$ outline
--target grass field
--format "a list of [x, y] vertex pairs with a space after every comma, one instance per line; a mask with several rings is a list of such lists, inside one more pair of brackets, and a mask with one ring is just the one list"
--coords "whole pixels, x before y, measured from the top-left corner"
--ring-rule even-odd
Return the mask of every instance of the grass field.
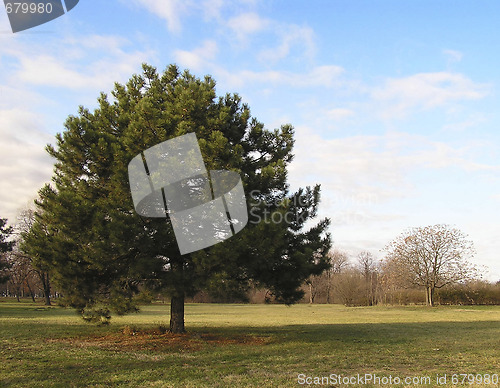
[[161, 325], [168, 326], [168, 305], [156, 304], [142, 307], [141, 313], [112, 319], [112, 325], [99, 327], [84, 323], [71, 309], [5, 301], [0, 303], [0, 387], [115, 387], [280, 387], [321, 386], [306, 378], [323, 377], [324, 387], [335, 381], [328, 378], [332, 373], [348, 377], [367, 374], [380, 378], [431, 377], [430, 386], [437, 386], [435, 374], [447, 375], [447, 386], [451, 386], [452, 374], [500, 374], [500, 307], [371, 307], [347, 308], [336, 305], [234, 305], [192, 304], [186, 306], [187, 335], [171, 335], [160, 330]]

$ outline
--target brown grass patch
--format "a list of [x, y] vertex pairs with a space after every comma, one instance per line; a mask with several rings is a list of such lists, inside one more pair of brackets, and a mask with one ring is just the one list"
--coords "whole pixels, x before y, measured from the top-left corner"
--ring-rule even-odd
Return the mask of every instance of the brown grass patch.
[[270, 344], [272, 339], [268, 337], [245, 335], [219, 335], [207, 333], [196, 333], [174, 334], [165, 332], [161, 329], [135, 329], [127, 326], [119, 332], [100, 336], [77, 337], [58, 339], [50, 339], [49, 342], [56, 342], [69, 344], [73, 347], [91, 347], [115, 351], [136, 351], [140, 350], [164, 352], [172, 352], [197, 351], [207, 346], [220, 346], [237, 345], [258, 346]]

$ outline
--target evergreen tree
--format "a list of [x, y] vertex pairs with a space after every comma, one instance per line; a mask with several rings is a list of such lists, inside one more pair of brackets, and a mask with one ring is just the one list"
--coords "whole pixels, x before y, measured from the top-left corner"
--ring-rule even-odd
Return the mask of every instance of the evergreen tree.
[[[289, 124], [271, 132], [250, 115], [250, 111], [237, 94], [216, 98], [215, 81], [208, 76], [201, 80], [171, 64], [162, 74], [149, 65], [144, 65], [142, 74], [133, 76], [126, 85], [116, 84], [110, 101], [107, 95], [101, 94], [98, 108], [93, 111], [80, 107], [78, 116], [70, 116], [65, 123], [65, 132], [56, 136], [56, 145], [46, 147], [56, 162], [52, 185], [47, 185], [39, 192], [35, 224], [24, 238], [26, 250], [36, 254], [42, 264], [49, 267], [56, 283], [63, 292], [68, 304], [77, 308], [86, 319], [107, 321], [111, 310], [119, 314], [135, 310], [134, 296], [142, 288], [167, 293], [171, 298], [170, 331], [184, 332], [184, 299], [199, 291], [227, 281], [229, 289], [244, 289], [251, 281], [269, 288], [278, 301], [290, 304], [304, 296], [299, 286], [312, 274], [321, 273], [328, 265], [325, 256], [330, 246], [330, 238], [326, 231], [330, 220], [324, 219], [308, 230], [304, 230], [305, 223], [316, 215], [320, 192], [319, 186], [289, 192], [287, 182], [287, 166], [292, 161], [293, 129]], [[164, 141], [191, 132], [196, 134], [207, 170], [231, 170], [240, 173], [247, 196], [250, 217], [248, 225], [238, 234], [223, 242], [193, 253], [181, 255], [169, 219], [143, 218], [135, 212], [130, 192], [127, 167], [132, 158], [144, 150]]]
[[0, 217], [0, 283], [4, 282], [8, 279], [8, 275], [3, 275], [4, 270], [10, 266], [4, 257], [3, 257], [5, 253], [9, 252], [13, 249], [14, 241], [8, 241], [9, 237], [13, 234], [13, 227], [6, 227], [7, 220]]

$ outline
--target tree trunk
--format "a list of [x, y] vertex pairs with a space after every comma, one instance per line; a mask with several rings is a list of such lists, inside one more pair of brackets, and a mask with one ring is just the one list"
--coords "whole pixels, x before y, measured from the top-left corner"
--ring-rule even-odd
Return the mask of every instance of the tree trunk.
[[35, 298], [34, 293], [29, 283], [30, 282], [26, 280], [26, 284], [28, 288], [30, 295], [32, 299], [33, 303], [37, 303], [36, 302]]
[[314, 303], [313, 286], [312, 283], [309, 283], [309, 290], [310, 292], [309, 303], [312, 304]]
[[434, 305], [434, 292], [435, 288], [431, 285], [427, 286], [426, 287], [426, 305], [433, 307]]
[[171, 297], [171, 301], [170, 324], [170, 333], [185, 333], [184, 318], [184, 294], [180, 295], [175, 295]]
[[174, 276], [174, 290], [171, 296], [170, 321], [170, 333], [185, 333], [184, 314], [185, 288], [184, 287], [184, 260], [181, 256], [172, 258], [171, 263], [171, 269]]
[[45, 305], [46, 306], [51, 306], [50, 294], [48, 292], [44, 291]]
[[42, 277], [41, 275], [43, 288], [44, 293], [45, 303], [46, 306], [51, 306], [50, 293], [50, 285], [49, 274], [44, 272], [42, 272]]

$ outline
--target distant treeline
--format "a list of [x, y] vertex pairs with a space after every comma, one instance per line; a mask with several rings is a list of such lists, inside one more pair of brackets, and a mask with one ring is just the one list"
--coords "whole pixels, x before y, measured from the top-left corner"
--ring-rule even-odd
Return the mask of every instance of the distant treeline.
[[[300, 303], [341, 304], [348, 306], [392, 305], [426, 304], [425, 290], [402, 281], [384, 261], [379, 262], [368, 252], [361, 252], [354, 261], [345, 252], [333, 251], [330, 255], [331, 267], [320, 275], [309, 278], [303, 286], [304, 296]], [[62, 295], [50, 284], [50, 299], [45, 297], [43, 277], [43, 273], [34, 269], [28, 259], [21, 255], [10, 255], [11, 265], [4, 280], [0, 285], [0, 296], [22, 298], [43, 298], [47, 301]], [[495, 283], [477, 280], [447, 285], [436, 290], [435, 303], [442, 305], [500, 305], [500, 281]], [[256, 285], [245, 290], [238, 288], [233, 289], [225, 283], [211, 285], [210, 289], [198, 293], [192, 298], [187, 299], [187, 302], [205, 303], [275, 303], [270, 291]], [[144, 304], [155, 300], [168, 301], [163, 296], [145, 292], [140, 297]]]
[[[335, 250], [329, 253], [330, 267], [321, 274], [307, 279], [302, 288], [304, 295], [300, 303], [340, 304], [348, 306], [393, 305], [427, 304], [425, 289], [412, 283], [410, 278], [401, 275], [401, 271], [388, 260], [377, 261], [369, 252], [361, 252], [355, 259], [343, 251]], [[47, 304], [56, 298], [64, 304], [63, 294], [52, 285], [49, 272], [41, 271], [33, 266], [30, 258], [14, 249], [14, 250], [3, 255], [8, 266], [1, 271], [0, 290], [0, 297], [31, 298], [34, 302], [36, 298], [43, 298]], [[446, 305], [500, 305], [500, 282], [492, 283], [480, 280], [465, 280], [446, 285], [436, 289], [434, 297], [435, 304]], [[185, 301], [200, 303], [276, 303], [270, 291], [256, 284], [245, 289], [236, 283], [224, 282], [215, 282], [206, 290], [198, 293]], [[169, 301], [163, 296], [153, 294], [149, 291], [138, 295], [139, 300], [144, 303], [156, 300]]]
[[[354, 292], [348, 291], [350, 295], [346, 297], [346, 293], [336, 290], [343, 285], [339, 285], [331, 288], [329, 302], [327, 296], [327, 291], [324, 287], [313, 291], [315, 295], [312, 303], [325, 304], [343, 304], [347, 306], [392, 305], [426, 304], [424, 289], [419, 288], [401, 288], [384, 291], [380, 290], [372, 304], [362, 292]], [[436, 305], [500, 305], [500, 281], [495, 284], [483, 281], [477, 281], [469, 283], [450, 286], [439, 289], [436, 294]], [[200, 292], [188, 302], [204, 303], [273, 303], [272, 299], [269, 299], [269, 290], [253, 288], [248, 292], [247, 299], [236, 296], [226, 295], [211, 296], [208, 292]], [[300, 303], [311, 303], [311, 295], [309, 286], [305, 284], [304, 289], [305, 296]]]
[[[352, 273], [347, 272], [343, 274], [337, 274], [331, 277], [331, 285], [320, 284], [317, 278], [311, 292], [311, 287], [308, 283], [304, 285], [304, 297], [300, 303], [343, 304], [348, 306], [426, 304], [424, 291], [420, 288], [396, 288], [388, 289], [378, 285], [375, 289], [375, 294], [373, 298], [367, 297], [362, 278]], [[500, 305], [500, 282], [494, 283], [483, 281], [476, 281], [468, 283], [447, 286], [438, 290], [436, 294], [436, 304], [441, 305]], [[186, 302], [199, 303], [274, 303], [268, 290], [255, 287], [247, 291], [245, 295], [235, 294], [228, 292], [224, 294], [205, 291], [200, 292]], [[45, 299], [45, 296], [42, 285], [36, 276], [27, 276], [20, 284], [13, 279], [0, 284], [0, 297], [28, 298], [35, 300], [36, 298]], [[155, 300], [168, 301], [160, 295], [154, 295], [147, 293], [142, 296], [143, 301], [147, 303]], [[50, 299], [59, 298], [60, 294], [56, 290], [51, 289]]]
[[[376, 261], [369, 252], [361, 252], [354, 260], [345, 252], [335, 250], [330, 253], [331, 267], [320, 275], [309, 278], [305, 283], [303, 287], [304, 296], [300, 303], [341, 304], [349, 306], [394, 305], [427, 304], [425, 289], [408, 282], [407, 278], [401, 276], [391, 263], [386, 260]], [[465, 280], [437, 288], [434, 296], [435, 304], [446, 305], [500, 305], [500, 281], [495, 283], [479, 280]], [[254, 286], [242, 295], [241, 290], [232, 293], [230, 289], [217, 288], [198, 293], [195, 297], [189, 300], [193, 302], [236, 303], [274, 303], [270, 291]]]

